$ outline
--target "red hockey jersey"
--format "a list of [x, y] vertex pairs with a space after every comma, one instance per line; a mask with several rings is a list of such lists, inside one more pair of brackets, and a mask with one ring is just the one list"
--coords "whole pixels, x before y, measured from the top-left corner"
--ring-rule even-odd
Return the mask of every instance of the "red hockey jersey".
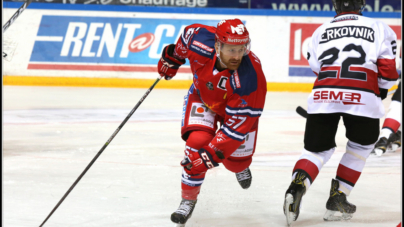
[[267, 91], [266, 86], [266, 81], [259, 58], [251, 52], [248, 55], [244, 56], [238, 69], [233, 71], [227, 69], [220, 72], [215, 68], [216, 56], [216, 52], [214, 47], [215, 41], [215, 27], [198, 24], [193, 24], [185, 28], [183, 33], [177, 42], [174, 54], [176, 58], [183, 59], [187, 58], [190, 63], [193, 76], [193, 83], [202, 102], [210, 109], [224, 119], [224, 123], [209, 145], [213, 150], [222, 152], [227, 159], [243, 142], [247, 134], [258, 127], [258, 119], [262, 113], [265, 101]]

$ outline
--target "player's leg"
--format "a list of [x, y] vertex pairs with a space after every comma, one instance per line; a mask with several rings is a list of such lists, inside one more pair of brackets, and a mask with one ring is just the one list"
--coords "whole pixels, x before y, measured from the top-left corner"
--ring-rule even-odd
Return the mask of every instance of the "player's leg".
[[249, 167], [252, 161], [252, 157], [255, 152], [256, 143], [257, 135], [257, 127], [255, 127], [247, 134], [245, 139], [242, 145], [238, 148], [236, 150], [231, 156], [223, 160], [223, 166], [230, 171], [234, 172], [238, 181], [240, 185], [243, 189], [247, 189], [250, 187], [252, 180], [252, 176], [251, 171]]
[[310, 186], [314, 181], [322, 167], [330, 158], [334, 152], [336, 146], [335, 139], [335, 135], [337, 131], [340, 114], [308, 114], [306, 125], [304, 140], [305, 148], [295, 165], [292, 174], [292, 181], [285, 194], [284, 211], [288, 224], [289, 225], [298, 218], [303, 195], [305, 194]]
[[[182, 174], [181, 183], [181, 195], [182, 199], [180, 205], [176, 211], [171, 215], [171, 220], [175, 223], [185, 224], [187, 220], [191, 217], [192, 213], [197, 201], [197, 197], [200, 191], [200, 189], [205, 177], [205, 173], [197, 175], [189, 175], [183, 170]], [[201, 148], [206, 145], [212, 140], [213, 136], [212, 134], [204, 131], [194, 131], [190, 132], [186, 142], [185, 156], [186, 155], [192, 152], [197, 152]]]
[[397, 89], [392, 98], [391, 105], [390, 103], [389, 109], [382, 127], [382, 129], [377, 142], [372, 152], [378, 156], [380, 156], [387, 151], [391, 151], [393, 152], [398, 149], [401, 145], [401, 132], [399, 129], [401, 125], [401, 106], [402, 108], [401, 99], [401, 80]]
[[[352, 218], [353, 214], [356, 210], [356, 206], [348, 202], [347, 198], [357, 182], [361, 174], [366, 162], [366, 160], [370, 154], [378, 137], [379, 131], [379, 119], [375, 119], [364, 117], [343, 114], [343, 118], [346, 129], [346, 136], [349, 140], [346, 147], [346, 151], [339, 164], [337, 171], [336, 178], [332, 179], [332, 183], [330, 192], [330, 196], [326, 204], [326, 208], [327, 210], [324, 216], [324, 220], [340, 220], [344, 219], [346, 220]], [[342, 216], [334, 216], [336, 213], [342, 213]]]
[[[182, 137], [186, 142], [185, 155], [187, 155], [191, 152], [196, 152], [211, 141], [217, 129], [216, 120], [216, 114], [211, 111], [203, 105], [192, 86], [187, 95], [184, 99], [183, 116], [181, 130]], [[191, 216], [197, 201], [197, 197], [200, 191], [201, 186], [204, 180], [205, 174], [193, 175], [188, 175], [183, 169], [181, 180], [181, 193], [182, 199], [179, 207], [171, 216], [172, 222], [180, 224], [177, 226], [183, 226]]]

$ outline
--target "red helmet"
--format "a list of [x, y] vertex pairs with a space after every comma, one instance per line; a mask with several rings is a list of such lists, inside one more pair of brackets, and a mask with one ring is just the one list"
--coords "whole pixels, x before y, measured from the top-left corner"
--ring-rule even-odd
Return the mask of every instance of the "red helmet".
[[250, 49], [250, 42], [249, 33], [244, 25], [241, 20], [237, 19], [226, 19], [228, 20], [223, 20], [218, 23], [215, 36], [216, 40], [216, 41], [220, 41], [222, 43], [233, 45], [239, 45], [246, 44], [246, 53], [247, 55]]

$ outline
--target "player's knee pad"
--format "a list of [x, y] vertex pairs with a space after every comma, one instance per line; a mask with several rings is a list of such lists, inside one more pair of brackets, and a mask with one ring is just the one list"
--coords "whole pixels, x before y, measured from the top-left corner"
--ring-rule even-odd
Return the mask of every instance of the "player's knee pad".
[[312, 152], [305, 149], [304, 149], [303, 153], [299, 159], [307, 159], [313, 163], [317, 166], [318, 170], [321, 170], [322, 166], [327, 163], [330, 158], [335, 151], [335, 147], [321, 152]]
[[225, 167], [227, 169], [232, 172], [237, 173], [238, 173], [244, 170], [251, 165], [252, 159], [252, 157], [250, 156], [242, 158], [236, 159], [235, 159], [231, 157], [227, 159], [223, 159], [223, 164]]
[[362, 162], [360, 161], [366, 162], [366, 160], [370, 154], [374, 147], [374, 145], [375, 143], [368, 145], [362, 145], [349, 140], [346, 147], [346, 154], [349, 154], [350, 156], [351, 161], [358, 160], [356, 161]]
[[186, 142], [186, 149], [185, 151], [188, 156], [189, 152], [196, 152], [201, 148], [204, 146], [208, 145], [211, 140], [213, 139], [214, 135], [208, 132], [204, 131], [191, 131]]

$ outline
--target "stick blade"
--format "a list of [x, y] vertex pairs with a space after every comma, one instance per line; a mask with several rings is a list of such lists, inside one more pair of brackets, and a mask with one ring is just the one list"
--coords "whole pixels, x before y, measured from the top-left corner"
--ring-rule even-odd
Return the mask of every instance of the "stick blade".
[[307, 118], [307, 111], [300, 106], [299, 105], [296, 109], [296, 112], [301, 116], [305, 118]]
[[13, 57], [13, 56], [18, 44], [17, 42], [6, 38], [3, 42], [3, 51], [2, 53], [3, 59], [7, 61], [11, 61]]

